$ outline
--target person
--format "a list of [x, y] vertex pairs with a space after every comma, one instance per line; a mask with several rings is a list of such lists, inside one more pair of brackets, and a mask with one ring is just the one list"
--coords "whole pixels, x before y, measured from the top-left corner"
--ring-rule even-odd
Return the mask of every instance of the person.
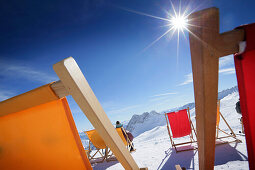
[[[116, 121], [116, 128], [121, 128], [123, 134], [127, 142], [127, 136], [128, 138], [131, 142], [132, 143], [134, 137], [133, 137], [132, 133], [124, 129], [122, 123], [121, 125], [120, 121]], [[134, 151], [133, 145], [134, 146], [133, 144], [129, 144], [130, 148], [130, 151]]]
[[120, 128], [124, 126], [118, 121], [116, 121], [116, 128]]
[[[235, 108], [237, 113], [241, 114], [242, 115], [241, 111], [240, 102], [240, 98], [236, 104], [236, 107]], [[242, 133], [244, 133], [243, 120], [243, 119], [241, 116], [240, 121], [240, 122], [242, 126]], [[241, 133], [241, 131], [238, 132]]]
[[240, 102], [240, 98], [236, 104], [236, 107], [235, 108], [237, 113], [241, 114]]

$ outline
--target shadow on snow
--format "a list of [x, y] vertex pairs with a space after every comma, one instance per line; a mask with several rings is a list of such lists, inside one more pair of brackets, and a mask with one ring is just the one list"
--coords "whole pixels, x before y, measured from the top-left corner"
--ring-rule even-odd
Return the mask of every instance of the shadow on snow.
[[242, 161], [246, 161], [248, 160], [247, 156], [243, 154], [237, 150], [236, 151], [236, 147], [238, 144], [237, 142], [234, 147], [228, 144], [224, 144], [216, 146], [215, 151], [215, 161], [214, 165], [222, 165], [228, 163], [226, 162], [234, 161], [238, 161], [236, 160]]
[[[188, 167], [194, 167], [194, 155], [195, 155], [197, 151], [193, 150], [185, 151], [176, 153], [174, 149], [172, 147], [170, 150], [169, 148], [167, 152], [166, 150], [166, 155], [164, 159], [162, 161], [158, 168], [158, 170], [160, 169], [165, 170], [173, 169], [175, 170], [175, 165], [179, 165], [178, 164], [182, 167], [185, 167], [188, 169], [194, 169], [192, 168], [187, 168]], [[161, 167], [163, 163], [164, 163], [163, 167]], [[165, 162], [166, 158], [168, 160]]]
[[105, 161], [102, 163], [96, 163], [92, 164], [93, 169], [100, 170], [104, 170], [120, 162], [116, 161], [118, 160], [114, 161], [107, 162]]
[[[171, 169], [175, 170], [175, 165], [179, 165], [178, 164], [182, 167], [184, 167], [188, 170], [194, 170], [195, 165], [194, 162], [194, 156], [196, 155], [197, 151], [198, 150], [194, 150], [179, 152], [177, 154], [173, 148], [169, 148], [166, 152], [165, 150], [166, 155], [165, 156], [162, 160], [158, 168], [157, 169], [167, 170]], [[226, 164], [227, 162], [234, 161], [246, 161], [248, 160], [247, 156], [236, 150], [236, 146], [239, 144], [237, 142], [234, 147], [233, 147], [227, 143], [228, 144], [217, 145], [215, 149], [215, 166], [220, 165]]]

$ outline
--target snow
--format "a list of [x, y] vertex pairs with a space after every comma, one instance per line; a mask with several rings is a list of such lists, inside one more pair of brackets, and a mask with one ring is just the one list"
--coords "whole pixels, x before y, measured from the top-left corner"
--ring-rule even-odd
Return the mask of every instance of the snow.
[[129, 122], [126, 129], [131, 132], [132, 132], [133, 136], [135, 137], [141, 134], [142, 133], [152, 129], [156, 127], [161, 126], [166, 124], [165, 117], [163, 114], [160, 114], [155, 111], [151, 111], [150, 113], [146, 112], [141, 115], [133, 115], [133, 116]]
[[[197, 150], [187, 151], [176, 153], [171, 146], [166, 126], [165, 118], [163, 114], [154, 112], [148, 113], [139, 116], [135, 116], [136, 119], [131, 122], [129, 129], [135, 134], [134, 143], [136, 150], [132, 155], [139, 167], [147, 167], [152, 170], [165, 169], [175, 169], [175, 165], [179, 164], [187, 169], [198, 169], [198, 154]], [[234, 142], [220, 145], [216, 145], [215, 152], [215, 169], [248, 169], [248, 161], [246, 147], [245, 136], [238, 131], [241, 131], [240, 119], [241, 115], [235, 112], [235, 105], [239, 98], [239, 94], [235, 91], [230, 91], [233, 93], [224, 96], [221, 101], [221, 105], [220, 110], [223, 115], [236, 134], [238, 139], [242, 140], [242, 143], [238, 143]], [[93, 168], [97, 170], [104, 169], [114, 170], [119, 169], [123, 169], [122, 165], [117, 161], [113, 161], [111, 162], [107, 162], [92, 164]], [[220, 129], [230, 132], [225, 123], [221, 118], [220, 125]], [[195, 126], [195, 112], [194, 108], [190, 110], [192, 121]], [[188, 139], [184, 137], [174, 141], [182, 142]], [[229, 140], [233, 140], [233, 138], [229, 138]]]

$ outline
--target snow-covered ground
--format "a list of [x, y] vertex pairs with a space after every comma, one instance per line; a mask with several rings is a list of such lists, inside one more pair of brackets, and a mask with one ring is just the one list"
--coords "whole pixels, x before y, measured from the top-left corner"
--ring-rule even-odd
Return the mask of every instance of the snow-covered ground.
[[[146, 117], [143, 121], [145, 129], [142, 128], [142, 124], [140, 122], [136, 127], [135, 123], [132, 127], [135, 133], [134, 143], [136, 150], [132, 155], [135, 160], [140, 167], [147, 167], [152, 170], [163, 169], [175, 169], [175, 165], [179, 164], [187, 169], [198, 169], [198, 152], [195, 150], [176, 153], [171, 146], [165, 122], [163, 125], [161, 124], [165, 121], [163, 116], [154, 113], [150, 115], [153, 117], [158, 116], [162, 120], [154, 119], [158, 122], [153, 123], [153, 119], [147, 115], [143, 116]], [[222, 99], [220, 108], [221, 112], [236, 134], [238, 139], [242, 140], [242, 143], [237, 143], [235, 142], [227, 144], [217, 145], [215, 151], [215, 169], [248, 169], [248, 161], [246, 148], [245, 137], [238, 131], [241, 131], [241, 127], [239, 119], [241, 116], [235, 112], [235, 104], [239, 98], [238, 92], [233, 92]], [[113, 161], [111, 162], [105, 162], [92, 165], [94, 169], [110, 169], [114, 170], [119, 169], [124, 169], [118, 161]], [[225, 124], [221, 118], [220, 127], [221, 129], [230, 132]], [[194, 107], [191, 111], [191, 118], [195, 126], [195, 118]], [[156, 126], [152, 129], [148, 130], [147, 123], [153, 125], [159, 124], [159, 126]], [[184, 141], [188, 138], [182, 138], [177, 140], [178, 142]]]

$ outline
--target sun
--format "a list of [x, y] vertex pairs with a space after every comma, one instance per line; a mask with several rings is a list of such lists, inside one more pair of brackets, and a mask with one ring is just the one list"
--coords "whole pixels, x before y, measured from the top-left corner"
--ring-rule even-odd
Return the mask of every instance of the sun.
[[181, 0], [177, 10], [175, 7], [171, 1], [172, 0], [170, 0], [171, 6], [172, 7], [170, 11], [170, 9], [165, 11], [166, 15], [166, 17], [162, 17], [156, 16], [138, 11], [130, 10], [132, 9], [120, 8], [129, 12], [130, 12], [145, 16], [160, 20], [164, 22], [164, 26], [163, 24], [162, 27], [167, 27], [166, 31], [149, 44], [149, 45], [142, 50], [143, 51], [147, 50], [149, 48], [157, 42], [162, 38], [168, 35], [169, 35], [168, 38], [171, 39], [175, 33], [176, 36], [177, 34], [177, 57], [178, 59], [180, 35], [182, 33], [185, 39], [187, 40], [185, 33], [185, 31], [186, 31], [190, 32], [189, 27], [192, 26], [189, 22], [188, 18], [189, 16], [194, 10], [190, 11], [189, 6], [188, 6], [182, 10], [181, 5]]
[[180, 30], [187, 29], [188, 22], [188, 18], [184, 16], [178, 15], [180, 16], [173, 16], [170, 20], [169, 22], [171, 23], [169, 25], [176, 30]]

